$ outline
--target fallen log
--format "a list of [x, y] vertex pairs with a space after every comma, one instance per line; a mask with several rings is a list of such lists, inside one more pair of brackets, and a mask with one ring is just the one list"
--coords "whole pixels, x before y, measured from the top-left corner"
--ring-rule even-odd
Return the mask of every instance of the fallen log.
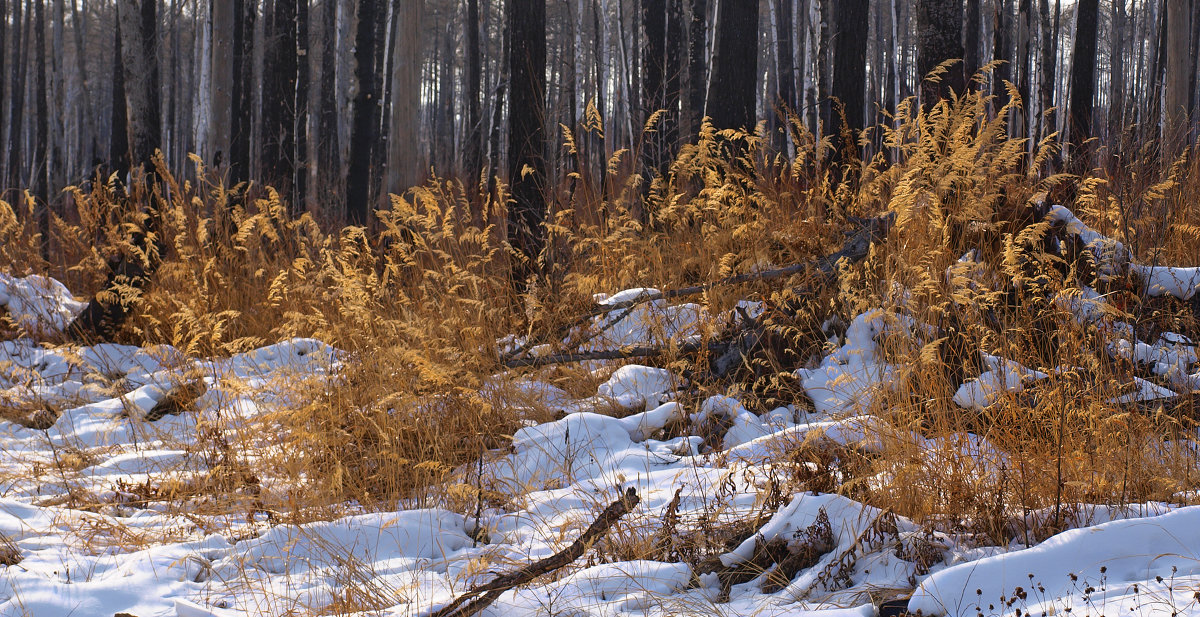
[[[715, 288], [752, 282], [776, 279], [811, 271], [825, 283], [836, 277], [838, 265], [844, 258], [855, 264], [866, 257], [873, 243], [885, 237], [895, 221], [896, 214], [890, 213], [868, 219], [854, 219], [861, 226], [852, 232], [840, 250], [812, 261], [773, 269], [741, 274], [689, 287], [643, 294], [629, 300], [594, 307], [578, 317], [568, 326], [558, 330], [554, 337], [560, 338], [573, 329], [586, 326], [594, 318], [617, 311], [623, 311], [619, 316], [602, 326], [601, 331], [610, 328], [636, 306], [658, 300], [665, 300], [698, 295]], [[642, 357], [662, 354], [662, 348], [642, 348], [632, 355], [612, 355], [608, 357], [596, 357], [589, 353], [563, 354], [549, 357], [558, 359], [554, 361], [524, 357], [537, 343], [532, 340], [501, 356], [502, 363], [510, 368], [584, 361], [592, 359], [613, 359], [627, 357]], [[583, 338], [575, 347], [594, 338], [597, 332]], [[616, 350], [596, 353], [605, 354], [618, 354]]]
[[624, 494], [606, 508], [575, 542], [565, 549], [549, 557], [527, 565], [513, 572], [499, 576], [486, 584], [473, 588], [438, 610], [430, 613], [425, 617], [469, 617], [489, 606], [504, 592], [531, 581], [540, 576], [568, 565], [583, 555], [590, 546], [607, 532], [609, 528], [641, 502], [635, 488], [629, 487]]

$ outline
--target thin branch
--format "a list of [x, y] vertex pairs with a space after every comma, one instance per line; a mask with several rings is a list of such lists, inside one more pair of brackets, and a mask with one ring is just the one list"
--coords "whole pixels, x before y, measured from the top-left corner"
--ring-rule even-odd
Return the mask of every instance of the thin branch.
[[623, 495], [607, 507], [576, 541], [565, 549], [547, 558], [527, 565], [513, 572], [499, 576], [488, 583], [470, 590], [440, 609], [431, 613], [427, 617], [469, 617], [489, 606], [504, 592], [531, 581], [542, 575], [570, 564], [581, 556], [621, 518], [641, 502], [635, 489], [630, 487]]

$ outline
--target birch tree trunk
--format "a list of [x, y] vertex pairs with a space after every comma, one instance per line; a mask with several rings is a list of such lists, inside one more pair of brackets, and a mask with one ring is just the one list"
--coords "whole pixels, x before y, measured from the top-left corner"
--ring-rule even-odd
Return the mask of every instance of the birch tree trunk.
[[235, 16], [233, 3], [227, 0], [212, 0], [210, 7], [208, 29], [211, 42], [211, 51], [206, 69], [202, 74], [207, 73], [209, 88], [209, 104], [206, 154], [214, 165], [229, 161], [231, 150], [231, 127], [233, 111], [233, 89], [234, 71], [225, 69], [234, 65], [233, 33]]
[[160, 147], [161, 123], [157, 33], [157, 0], [118, 0], [117, 4], [122, 42], [122, 63], [124, 67], [130, 155], [130, 165], [140, 166], [148, 173], [153, 171], [152, 159], [156, 150]]

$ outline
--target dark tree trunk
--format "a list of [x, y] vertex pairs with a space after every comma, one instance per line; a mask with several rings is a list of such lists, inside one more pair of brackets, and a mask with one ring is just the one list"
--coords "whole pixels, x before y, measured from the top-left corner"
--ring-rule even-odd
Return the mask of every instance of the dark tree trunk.
[[309, 166], [307, 145], [309, 110], [308, 104], [310, 88], [309, 45], [309, 0], [298, 0], [296, 5], [295, 30], [296, 79], [293, 96], [294, 143], [293, 174], [292, 214], [296, 214], [306, 209], [308, 172]]
[[41, 234], [41, 248], [43, 258], [49, 260], [50, 217], [49, 178], [51, 170], [48, 164], [47, 150], [51, 147], [48, 132], [50, 106], [47, 100], [47, 74], [46, 65], [49, 60], [46, 53], [45, 34], [45, 0], [34, 0], [35, 17], [34, 22], [36, 65], [36, 78], [34, 106], [36, 117], [36, 134], [33, 152], [34, 185], [38, 211], [38, 227]]
[[838, 3], [837, 7], [832, 94], [843, 104], [847, 125], [856, 132], [862, 129], [864, 125], [863, 109], [865, 92], [866, 58], [866, 46], [862, 43], [867, 39], [869, 20], [869, 0], [847, 0]]
[[[1108, 118], [1106, 122], [1106, 132], [1110, 141], [1110, 146], [1117, 147], [1117, 143], [1124, 121], [1124, 79], [1123, 38], [1125, 26], [1124, 21], [1124, 2], [1112, 2], [1110, 13], [1110, 82]], [[1043, 5], [1048, 1], [1042, 0]]]
[[[8, 7], [7, 0], [0, 0], [0, 119], [4, 118], [9, 93], [6, 88], [7, 84], [3, 74], [3, 69], [6, 65], [8, 24]], [[0, 128], [0, 196], [4, 188], [3, 160], [3, 130]], [[16, 101], [15, 89], [11, 97], [14, 102]], [[21, 0], [14, 0], [14, 4], [19, 4]]]
[[669, 111], [666, 124], [663, 128], [665, 142], [667, 146], [667, 163], [674, 156], [682, 110], [682, 88], [683, 58], [686, 53], [683, 22], [685, 17], [682, 0], [667, 0], [667, 31], [665, 68], [666, 72], [665, 95], [666, 107]]
[[160, 90], [159, 84], [157, 30], [157, 0], [119, 0], [118, 9], [122, 39], [122, 57], [125, 70], [130, 160], [132, 166], [141, 168], [148, 173], [153, 172], [153, 155], [160, 146], [161, 131]]
[[545, 144], [544, 128], [546, 45], [545, 2], [538, 0], [509, 2], [506, 29], [509, 37], [510, 105], [508, 171], [513, 200], [508, 217], [508, 234], [511, 242], [525, 259], [514, 274], [522, 282], [535, 271], [535, 264], [544, 244], [543, 224], [546, 213], [544, 192], [545, 166], [544, 152]]
[[[644, 125], [651, 114], [667, 108], [665, 83], [666, 79], [667, 21], [666, 0], [641, 0], [641, 21], [646, 43], [642, 46], [641, 116], [635, 120], [637, 125]], [[662, 174], [665, 157], [665, 147], [663, 129], [670, 120], [664, 117], [656, 126], [654, 132], [642, 132], [642, 147], [644, 188], [648, 188], [653, 175]]]
[[965, 20], [963, 27], [963, 72], [966, 80], [970, 80], [981, 67], [980, 52], [981, 28], [980, 0], [967, 0]]
[[756, 124], [756, 95], [759, 21], [758, 2], [743, 3], [729, 0], [719, 2], [716, 33], [716, 53], [712, 63], [713, 71], [708, 92], [707, 103], [708, 114], [717, 128], [729, 128], [753, 130]]
[[470, 182], [468, 188], [473, 196], [482, 167], [482, 150], [481, 81], [481, 66], [479, 0], [467, 0], [467, 65], [466, 69], [467, 101], [467, 127], [464, 144], [463, 163], [466, 176]]
[[1011, 80], [1011, 66], [1009, 54], [1009, 42], [1008, 38], [1011, 27], [1011, 21], [1009, 17], [1008, 4], [1009, 0], [993, 0], [993, 61], [1002, 61], [994, 70], [992, 76], [992, 93], [996, 98], [998, 106], [1002, 107], [1008, 104], [1009, 100], [1008, 92], [1005, 82]]
[[777, 0], [776, 31], [776, 58], [777, 99], [773, 105], [773, 110], [783, 123], [783, 129], [776, 134], [776, 150], [784, 153], [787, 149], [787, 136], [790, 126], [790, 119], [796, 112], [797, 108], [793, 48], [793, 0]]
[[111, 116], [111, 129], [109, 159], [110, 171], [123, 181], [129, 170], [130, 163], [128, 134], [127, 130], [128, 120], [126, 102], [124, 70], [122, 59], [120, 24], [119, 20], [114, 26], [114, 54], [112, 64], [112, 98], [110, 106]]
[[1073, 54], [1068, 122], [1072, 145], [1082, 153], [1083, 144], [1092, 136], [1092, 123], [1096, 65], [1098, 0], [1080, 0], [1076, 6], [1077, 20], [1075, 44]]
[[379, 141], [376, 98], [378, 89], [375, 77], [376, 37], [376, 20], [382, 19], [379, 9], [379, 0], [359, 0], [358, 13], [358, 26], [355, 39], [356, 76], [358, 83], [358, 90], [354, 102], [354, 112], [350, 143], [350, 158], [347, 179], [345, 209], [348, 225], [367, 225], [370, 209], [370, 170], [373, 146]]
[[323, 37], [318, 125], [318, 154], [319, 166], [318, 181], [327, 189], [337, 190], [336, 185], [342, 176], [342, 166], [338, 128], [337, 84], [336, 80], [337, 68], [336, 56], [337, 4], [336, 0], [323, 0]]
[[[233, 81], [231, 129], [230, 176], [234, 183], [250, 180], [250, 149], [253, 127], [252, 105], [254, 86], [254, 22], [257, 15], [254, 0], [232, 0], [234, 4], [235, 20], [234, 28]], [[220, 67], [213, 66], [211, 70], [218, 71]]]
[[690, 138], [698, 133], [701, 121], [705, 114], [706, 70], [708, 68], [706, 43], [708, 0], [690, 0], [690, 20], [688, 26], [687, 77], [688, 81], [687, 90], [688, 116], [684, 128]]
[[14, 25], [15, 31], [13, 52], [12, 79], [12, 102], [9, 126], [8, 175], [8, 184], [14, 188], [20, 188], [24, 182], [21, 175], [23, 117], [25, 108], [24, 100], [26, 71], [26, 48], [25, 35], [30, 29], [30, 11], [24, 11], [24, 21], [22, 21], [22, 0], [14, 0]]
[[293, 158], [295, 141], [297, 50], [296, 21], [298, 0], [274, 0], [274, 5], [265, 25], [265, 57], [262, 111], [263, 136], [262, 153], [262, 181], [276, 187], [284, 197], [289, 195], [295, 171]]
[[1038, 140], [1042, 139], [1052, 131], [1055, 124], [1050, 114], [1054, 104], [1054, 89], [1056, 70], [1054, 43], [1055, 33], [1051, 28], [1048, 0], [1040, 0], [1039, 5], [1040, 20], [1042, 36], [1041, 43], [1040, 85], [1039, 92], [1040, 103], [1039, 110], [1042, 115]]
[[962, 3], [958, 0], [919, 0], [917, 7], [918, 48], [917, 63], [918, 78], [922, 79], [920, 93], [922, 105], [928, 107], [941, 98], [948, 98], [952, 93], [962, 93], [964, 89], [963, 68], [961, 64], [951, 65], [937, 85], [925, 81], [925, 76], [947, 60], [964, 58], [961, 40], [963, 17]]

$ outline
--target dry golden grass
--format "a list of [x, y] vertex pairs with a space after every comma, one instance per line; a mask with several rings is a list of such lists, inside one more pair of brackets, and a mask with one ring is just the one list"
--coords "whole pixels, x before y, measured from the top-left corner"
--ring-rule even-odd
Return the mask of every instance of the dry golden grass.
[[[505, 443], [525, 422], [549, 420], [553, 412], [530, 404], [499, 373], [495, 341], [508, 334], [543, 335], [572, 320], [595, 294], [642, 285], [673, 289], [767, 266], [804, 262], [839, 248], [852, 218], [895, 211], [898, 224], [864, 263], [843, 269], [838, 287], [809, 289], [799, 319], [778, 328], [802, 364], [819, 352], [825, 337], [811, 327], [836, 314], [845, 321], [870, 308], [900, 309], [943, 333], [936, 340], [888, 342], [890, 359], [905, 367], [898, 386], [872, 410], [895, 425], [934, 439], [970, 432], [988, 439], [1008, 457], [994, 474], [955, 447], [928, 454], [897, 437], [882, 456], [822, 461], [844, 473], [801, 477], [800, 484], [840, 491], [926, 524], [975, 530], [996, 541], [1011, 536], [1020, 513], [1083, 502], [1120, 504], [1171, 499], [1197, 488], [1194, 411], [1189, 402], [1162, 410], [1106, 402], [1126, 390], [1136, 367], [1108, 358], [1105, 334], [1077, 323], [1048, 298], [1077, 296], [1090, 273], [1039, 248], [1049, 227], [1032, 223], [1037, 195], [1066, 196], [1075, 212], [1098, 230], [1128, 244], [1142, 263], [1200, 265], [1199, 217], [1200, 153], [1192, 150], [1164, 169], [1157, 156], [1066, 175], [1043, 176], [1058, 146], [1010, 138], [995, 101], [972, 93], [923, 113], [909, 100], [878, 133], [885, 149], [868, 160], [845, 161], [847, 182], [830, 184], [829, 141], [819, 141], [797, 123], [795, 157], [770, 154], [760, 136], [704, 127], [695, 144], [683, 145], [666, 178], [655, 178], [643, 198], [643, 179], [626, 171], [635, 152], [617, 152], [607, 164], [608, 201], [594, 185], [561, 198], [548, 217], [547, 279], [519, 297], [510, 278], [513, 253], [503, 240], [504, 198], [481, 205], [459, 181], [435, 180], [393, 199], [371, 228], [322, 229], [308, 214], [292, 219], [275, 191], [251, 186], [225, 187], [197, 160], [194, 181], [177, 180], [159, 165], [160, 184], [120, 197], [110, 182], [70, 191], [75, 209], [53, 221], [50, 262], [43, 260], [30, 205], [0, 204], [0, 269], [54, 275], [79, 294], [93, 293], [106, 278], [106, 264], [130, 251], [127, 229], [149, 227], [159, 240], [161, 267], [121, 340], [141, 344], [171, 344], [192, 355], [229, 355], [293, 336], [314, 336], [346, 352], [345, 364], [332, 382], [301, 383], [297, 405], [262, 419], [245, 436], [248, 443], [268, 433], [277, 446], [252, 457], [230, 454], [219, 466], [229, 477], [146, 491], [148, 499], [227, 491], [245, 502], [248, 478], [278, 478], [274, 491], [254, 492], [251, 505], [303, 521], [351, 499], [370, 509], [428, 495], [425, 489], [450, 479], [452, 470]], [[983, 413], [963, 411], [952, 403], [956, 379], [975, 375], [962, 359], [980, 350], [1042, 370], [1074, 366], [1039, 383], [1038, 396], [1010, 395]], [[1185, 303], [1138, 297], [1118, 280], [1103, 288], [1119, 318], [1149, 329], [1153, 323], [1200, 340], [1200, 330]], [[799, 276], [789, 282], [714, 289], [702, 298], [714, 314], [748, 296], [782, 307], [795, 299], [779, 289], [806, 285]], [[580, 396], [594, 393], [597, 377], [577, 367], [556, 367], [538, 374]], [[958, 258], [975, 248], [982, 273], [975, 279]], [[701, 394], [725, 391], [727, 383], [696, 383]], [[1033, 533], [1041, 536], [1067, 519], [1058, 515]], [[213, 441], [214, 457], [239, 448]], [[778, 373], [797, 367], [768, 363]]]

